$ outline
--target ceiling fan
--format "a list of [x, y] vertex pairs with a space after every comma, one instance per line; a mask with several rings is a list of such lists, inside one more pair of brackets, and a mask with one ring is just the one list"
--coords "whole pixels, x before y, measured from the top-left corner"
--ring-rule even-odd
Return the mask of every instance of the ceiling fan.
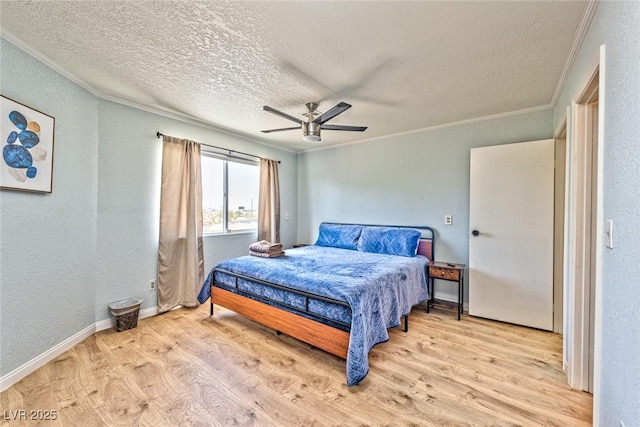
[[325, 124], [326, 122], [350, 108], [352, 106], [344, 102], [341, 102], [323, 114], [317, 111], [318, 103], [314, 102], [305, 103], [308, 111], [302, 115], [307, 116], [306, 122], [297, 118], [268, 106], [262, 106], [263, 110], [295, 122], [300, 126], [265, 130], [260, 132], [267, 133], [299, 129], [303, 129], [303, 140], [310, 142], [316, 142], [321, 140], [320, 133], [321, 129], [328, 130], [351, 131], [356, 131], [360, 132], [365, 131], [368, 127], [356, 126], [350, 126]]

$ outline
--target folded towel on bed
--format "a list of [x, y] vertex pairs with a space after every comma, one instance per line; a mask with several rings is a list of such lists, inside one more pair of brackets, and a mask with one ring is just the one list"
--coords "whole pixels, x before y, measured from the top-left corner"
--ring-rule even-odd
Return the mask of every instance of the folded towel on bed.
[[261, 257], [272, 258], [283, 256], [286, 254], [283, 250], [276, 252], [269, 253], [265, 252], [261, 252], [251, 251], [250, 249], [250, 255]]
[[271, 254], [275, 253], [282, 252], [284, 246], [280, 243], [271, 243], [265, 240], [253, 243], [249, 246], [249, 250], [252, 252]]

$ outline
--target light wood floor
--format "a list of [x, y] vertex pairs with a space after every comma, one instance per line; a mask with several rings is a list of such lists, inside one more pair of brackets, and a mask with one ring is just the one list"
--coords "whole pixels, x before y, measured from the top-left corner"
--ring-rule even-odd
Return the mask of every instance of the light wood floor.
[[[323, 425], [413, 425], [422, 426], [473, 425], [484, 426], [539, 425], [558, 426], [591, 425], [593, 399], [589, 394], [568, 389], [561, 367], [561, 337], [555, 334], [464, 316], [459, 323], [451, 312], [436, 309], [429, 314], [420, 308], [413, 308], [407, 335], [398, 328], [390, 331], [391, 341], [375, 347], [369, 355], [370, 373], [359, 386], [347, 387], [345, 381], [345, 361], [256, 324], [231, 312], [217, 308], [215, 318], [209, 318], [207, 304], [195, 309], [181, 309], [140, 321], [137, 328], [119, 333], [110, 330], [96, 333], [1, 394], [1, 410], [57, 410], [57, 420], [40, 422], [44, 426], [105, 426], [254, 425], [258, 426]], [[0, 419], [0, 425], [39, 425], [34, 421], [19, 423]]]

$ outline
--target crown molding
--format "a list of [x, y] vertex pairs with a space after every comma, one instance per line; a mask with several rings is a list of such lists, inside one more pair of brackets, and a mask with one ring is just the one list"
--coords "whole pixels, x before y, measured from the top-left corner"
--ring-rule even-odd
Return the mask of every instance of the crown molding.
[[569, 73], [573, 66], [579, 51], [590, 27], [594, 16], [598, 8], [600, 1], [598, 0], [589, 0], [584, 10], [570, 50], [567, 60], [550, 104], [555, 108], [561, 94], [564, 89]]
[[101, 97], [102, 94], [82, 79], [79, 78], [46, 56], [37, 51], [25, 42], [4, 28], [0, 28], [0, 36], [26, 53], [41, 62], [87, 91], [97, 97]]
[[157, 107], [153, 107], [110, 95], [104, 94], [98, 98], [154, 114], [201, 127], [247, 141], [252, 143], [261, 145], [281, 151], [292, 153], [297, 152], [286, 148], [273, 145], [251, 137], [251, 136], [229, 129], [211, 124], [211, 123], [180, 113], [170, 110]]
[[550, 103], [546, 105], [507, 112], [495, 114], [457, 121], [428, 127], [381, 136], [375, 137], [349, 142], [331, 145], [326, 147], [320, 147], [306, 150], [299, 152], [302, 154], [330, 149], [365, 143], [373, 141], [386, 139], [394, 137], [409, 135], [419, 133], [428, 132], [453, 127], [482, 122], [501, 119], [531, 113], [554, 109]]

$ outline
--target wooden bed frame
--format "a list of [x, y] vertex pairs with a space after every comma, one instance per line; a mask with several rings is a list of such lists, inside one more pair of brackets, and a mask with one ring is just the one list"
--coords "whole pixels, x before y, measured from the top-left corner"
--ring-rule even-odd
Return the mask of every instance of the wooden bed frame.
[[[210, 312], [212, 316], [214, 303], [244, 316], [264, 325], [328, 352], [346, 360], [350, 336], [349, 332], [270, 305], [217, 287], [212, 284], [211, 289], [211, 305]], [[381, 225], [387, 227], [412, 228], [423, 232], [423, 237], [420, 238], [417, 253], [433, 260], [435, 233], [432, 228], [423, 226], [407, 226]], [[349, 225], [380, 226], [380, 225], [352, 224], [343, 224], [338, 225]], [[424, 236], [424, 230], [431, 236]], [[409, 322], [407, 317], [404, 322]]]

